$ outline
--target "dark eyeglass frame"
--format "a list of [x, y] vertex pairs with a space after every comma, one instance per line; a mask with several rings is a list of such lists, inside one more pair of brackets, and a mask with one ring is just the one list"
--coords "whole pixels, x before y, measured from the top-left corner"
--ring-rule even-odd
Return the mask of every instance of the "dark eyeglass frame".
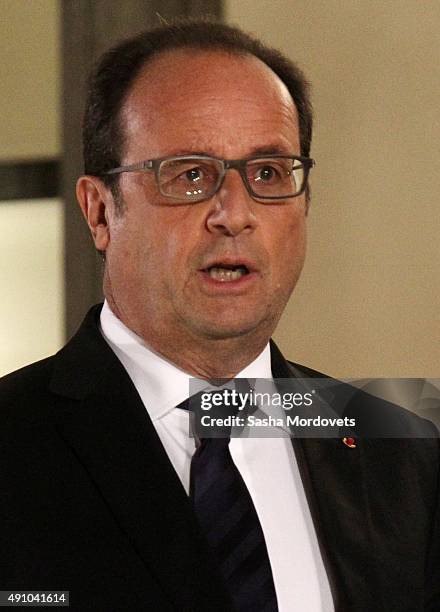
[[[121, 166], [114, 168], [102, 173], [104, 175], [114, 175], [129, 172], [139, 172], [154, 171], [157, 189], [164, 197], [189, 203], [197, 203], [211, 198], [218, 192], [223, 183], [227, 170], [232, 169], [236, 169], [240, 175], [247, 191], [252, 198], [259, 200], [283, 200], [289, 198], [297, 197], [303, 193], [307, 186], [309, 172], [315, 164], [315, 160], [304, 156], [277, 154], [268, 154], [255, 156], [243, 159], [222, 159], [211, 156], [199, 155], [187, 155], [166, 157], [147, 160], [129, 165]], [[179, 160], [210, 161], [220, 163], [222, 167], [215, 185], [211, 191], [199, 198], [191, 198], [185, 199], [184, 197], [171, 195], [163, 192], [161, 186], [159, 179], [161, 166], [165, 162], [174, 162]], [[264, 196], [254, 192], [249, 182], [246, 172], [246, 166], [248, 162], [268, 159], [289, 159], [300, 162], [303, 167], [304, 175], [301, 189], [297, 192], [293, 194], [278, 196]]]

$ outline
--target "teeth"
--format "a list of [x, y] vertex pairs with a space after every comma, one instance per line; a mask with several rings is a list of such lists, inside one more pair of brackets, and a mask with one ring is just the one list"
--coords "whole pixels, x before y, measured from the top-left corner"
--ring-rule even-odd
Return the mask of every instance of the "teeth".
[[218, 281], [223, 282], [229, 282], [237, 280], [247, 273], [246, 269], [243, 267], [238, 267], [233, 270], [225, 268], [219, 267], [213, 267], [209, 269], [209, 273], [210, 277]]

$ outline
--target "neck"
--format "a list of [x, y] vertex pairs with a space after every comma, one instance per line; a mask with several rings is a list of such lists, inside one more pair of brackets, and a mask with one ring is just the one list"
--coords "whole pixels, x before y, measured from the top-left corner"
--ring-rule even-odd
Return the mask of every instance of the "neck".
[[[171, 347], [162, 341], [157, 344], [150, 338], [143, 338], [150, 348], [157, 352], [187, 373], [198, 378], [207, 379], [229, 379], [235, 376], [257, 358], [264, 349], [268, 341], [266, 337], [257, 343], [249, 344], [244, 337], [207, 341], [199, 340], [197, 344], [176, 343], [175, 338]], [[244, 348], [243, 344], [248, 344]]]
[[174, 364], [180, 369], [195, 377], [203, 379], [229, 379], [235, 376], [258, 357], [264, 349], [270, 338], [272, 330], [263, 329], [253, 330], [247, 333], [230, 337], [208, 337], [200, 335], [195, 336], [185, 330], [181, 330], [177, 334], [175, 329], [171, 331], [151, 325], [147, 322], [139, 322], [135, 323], [125, 316], [117, 307], [113, 300], [107, 296], [108, 303], [114, 315], [122, 321], [126, 327], [138, 335], [149, 348]]

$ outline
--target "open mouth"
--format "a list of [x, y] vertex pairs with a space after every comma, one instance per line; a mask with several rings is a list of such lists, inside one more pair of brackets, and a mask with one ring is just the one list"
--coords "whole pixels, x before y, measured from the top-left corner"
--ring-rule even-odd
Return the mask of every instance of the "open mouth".
[[235, 265], [217, 264], [210, 267], [205, 270], [212, 279], [221, 282], [230, 282], [238, 280], [244, 276], [249, 274], [248, 268], [244, 265]]

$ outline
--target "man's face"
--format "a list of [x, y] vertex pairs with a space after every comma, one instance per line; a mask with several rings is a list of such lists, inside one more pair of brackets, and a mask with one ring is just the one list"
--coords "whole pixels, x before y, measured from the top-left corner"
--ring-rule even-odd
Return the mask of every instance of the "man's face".
[[[170, 202], [158, 192], [153, 172], [120, 174], [120, 191], [125, 213], [118, 216], [113, 209], [109, 214], [109, 243], [107, 247], [105, 293], [117, 315], [131, 328], [154, 347], [173, 342], [177, 348], [199, 340], [257, 336], [268, 340], [299, 277], [304, 261], [306, 236], [304, 196], [268, 204], [252, 200], [236, 170], [228, 170], [222, 188], [209, 200], [195, 204]], [[130, 164], [144, 160], [186, 154], [204, 154], [227, 159], [245, 158], [261, 153], [300, 154], [297, 112], [286, 87], [268, 67], [254, 57], [241, 57], [216, 51], [179, 50], [162, 54], [145, 67], [131, 89], [123, 107], [122, 125], [126, 138], [122, 164]], [[242, 275], [218, 271], [222, 268], [244, 267], [247, 273]]]

